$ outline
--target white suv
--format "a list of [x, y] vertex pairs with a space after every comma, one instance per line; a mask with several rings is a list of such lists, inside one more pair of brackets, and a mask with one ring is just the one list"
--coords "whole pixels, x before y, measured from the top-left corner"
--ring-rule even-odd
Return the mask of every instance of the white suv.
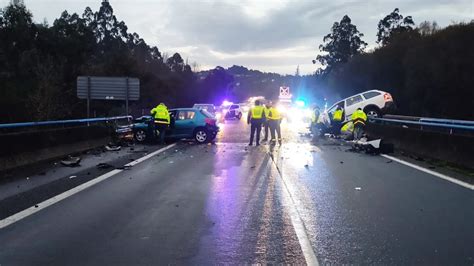
[[243, 111], [242, 107], [238, 104], [231, 104], [228, 109], [225, 110], [225, 119], [230, 119], [234, 118], [241, 119], [241, 118], [243, 115]]
[[338, 102], [333, 105], [323, 114], [326, 117], [322, 117], [323, 121], [329, 121], [329, 117], [331, 117], [334, 112], [339, 106], [343, 108], [344, 112], [344, 121], [347, 121], [351, 119], [351, 115], [360, 107], [369, 117], [380, 117], [388, 111], [393, 109], [395, 106], [392, 96], [388, 93], [383, 91], [375, 90], [370, 90], [347, 98]]

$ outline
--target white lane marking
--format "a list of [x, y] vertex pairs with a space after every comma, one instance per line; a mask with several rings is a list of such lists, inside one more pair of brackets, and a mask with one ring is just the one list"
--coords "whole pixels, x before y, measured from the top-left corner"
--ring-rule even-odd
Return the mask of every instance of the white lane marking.
[[291, 222], [295, 231], [307, 265], [319, 265], [317, 258], [315, 254], [308, 236], [306, 228], [300, 214], [298, 210], [297, 205], [282, 175], [277, 166], [275, 161], [270, 157], [271, 166], [274, 167], [276, 172], [282, 181], [284, 186], [283, 193], [292, 206], [288, 210]]
[[416, 169], [423, 172], [430, 174], [445, 180], [464, 187], [469, 189], [474, 190], [474, 185], [461, 181], [443, 174], [430, 170], [425, 168], [406, 161], [390, 156], [385, 154], [381, 154], [381, 156], [405, 165]]
[[[10, 216], [0, 221], [0, 229], [4, 228], [27, 217], [48, 207], [73, 195], [82, 191], [107, 179], [123, 171], [124, 170], [115, 169], [98, 177], [80, 185], [62, 193], [46, 200], [31, 207]], [[138, 159], [126, 165], [127, 166], [132, 166], [144, 161], [158, 154], [175, 146], [177, 144], [174, 143]]]

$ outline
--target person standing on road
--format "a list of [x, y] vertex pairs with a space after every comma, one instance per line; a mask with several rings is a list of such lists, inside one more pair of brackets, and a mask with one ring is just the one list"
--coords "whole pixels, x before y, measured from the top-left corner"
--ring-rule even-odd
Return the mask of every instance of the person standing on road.
[[[167, 107], [164, 103], [160, 103], [160, 104], [151, 110], [150, 112], [154, 119], [155, 130], [154, 130], [156, 135], [156, 130], [157, 131], [159, 132], [159, 144], [164, 144], [166, 131], [168, 128], [170, 124], [170, 115]], [[154, 135], [155, 139], [158, 136]]]
[[339, 105], [333, 114], [332, 119], [332, 132], [334, 135], [338, 135], [340, 131], [343, 118], [343, 108], [340, 106]]
[[264, 122], [263, 120], [264, 132], [264, 137], [263, 141], [265, 142], [268, 141], [268, 134], [270, 129], [269, 128], [269, 119], [268, 121], [269, 113], [269, 106], [273, 105], [272, 104], [270, 100], [267, 104], [264, 105], [264, 110], [265, 116], [267, 119], [266, 118]]
[[362, 137], [366, 123], [367, 119], [367, 116], [364, 111], [360, 108], [359, 108], [352, 114], [351, 118], [354, 128], [354, 140], [358, 140]]
[[275, 144], [276, 142], [276, 133], [278, 136], [278, 141], [280, 145], [282, 144], [281, 129], [280, 125], [282, 119], [280, 113], [277, 108], [273, 107], [272, 103], [270, 103], [268, 111], [268, 121], [271, 133], [271, 144]]
[[319, 106], [315, 105], [313, 108], [311, 115], [311, 121], [310, 128], [312, 135], [313, 133], [313, 138], [318, 136], [319, 134], [319, 124], [318, 126], [320, 114], [320, 110]]
[[251, 132], [250, 136], [249, 147], [253, 145], [254, 136], [256, 132], [256, 146], [259, 146], [262, 124], [265, 120], [265, 115], [264, 108], [261, 104], [259, 100], [255, 100], [255, 107], [251, 108], [248, 114], [247, 120], [247, 124], [251, 124]]

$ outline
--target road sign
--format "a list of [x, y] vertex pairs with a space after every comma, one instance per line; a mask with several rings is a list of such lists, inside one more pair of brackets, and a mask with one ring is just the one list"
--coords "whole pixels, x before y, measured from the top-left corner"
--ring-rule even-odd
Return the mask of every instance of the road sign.
[[292, 95], [290, 91], [290, 88], [285, 86], [281, 86], [283, 87], [280, 87], [280, 93], [279, 98], [280, 102], [290, 102], [291, 104]]
[[97, 100], [126, 100], [126, 114], [128, 114], [128, 104], [129, 100], [138, 100], [140, 96], [140, 84], [139, 79], [126, 77], [99, 77], [79, 76], [77, 79], [77, 95], [79, 99], [87, 99], [87, 107], [88, 117], [90, 117], [90, 100], [94, 99]]
[[290, 88], [288, 87], [280, 87], [280, 97], [283, 98], [287, 98], [291, 97], [290, 90]]
[[81, 76], [77, 78], [77, 94], [78, 98], [83, 99], [88, 99], [88, 93], [90, 92], [89, 99], [106, 100], [127, 100], [138, 100], [140, 95], [140, 84], [139, 79], [135, 78], [119, 77], [91, 77]]

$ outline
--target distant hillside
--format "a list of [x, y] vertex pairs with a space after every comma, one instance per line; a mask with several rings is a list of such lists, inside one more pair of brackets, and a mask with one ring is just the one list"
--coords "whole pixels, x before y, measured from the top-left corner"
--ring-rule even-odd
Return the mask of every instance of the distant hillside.
[[[264, 96], [269, 99], [274, 99], [278, 98], [279, 90], [279, 86], [289, 86], [292, 88], [292, 92], [295, 96], [303, 93], [302, 90], [304, 90], [305, 97], [309, 97], [309, 88], [303, 88], [302, 84], [307, 84], [306, 80], [313, 78], [309, 76], [282, 75], [275, 73], [262, 72], [258, 70], [249, 69], [243, 66], [232, 65], [234, 66], [225, 69], [226, 73], [233, 76], [233, 82], [231, 86], [232, 96], [235, 101], [241, 101], [251, 96]], [[196, 73], [198, 79], [203, 80], [214, 70], [208, 70]]]

